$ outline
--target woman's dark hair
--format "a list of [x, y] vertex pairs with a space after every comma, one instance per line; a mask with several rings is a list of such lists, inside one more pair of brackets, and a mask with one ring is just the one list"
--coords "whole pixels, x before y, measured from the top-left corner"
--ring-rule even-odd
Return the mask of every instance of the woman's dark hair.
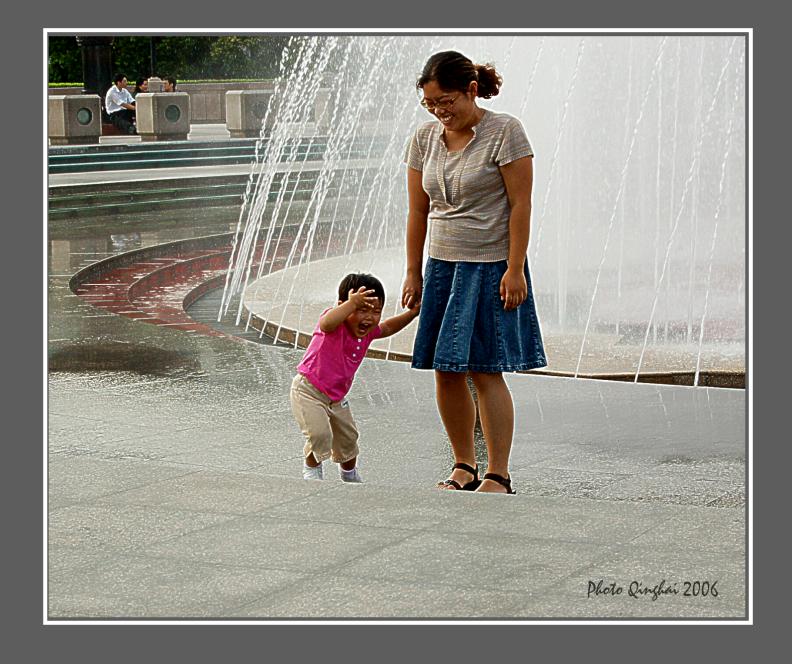
[[416, 88], [421, 89], [427, 83], [434, 80], [443, 90], [467, 91], [471, 81], [477, 81], [478, 85], [477, 97], [488, 99], [497, 95], [502, 84], [502, 78], [491, 64], [474, 64], [469, 58], [455, 51], [444, 51], [432, 55], [426, 63], [422, 72], [416, 83]]
[[141, 92], [143, 83], [145, 83], [150, 78], [147, 76], [139, 76], [137, 79], [135, 86], [134, 93], [135, 95]]
[[341, 282], [338, 289], [338, 297], [339, 301], [347, 301], [350, 289], [356, 291], [361, 287], [365, 287], [368, 290], [374, 290], [376, 296], [380, 301], [383, 306], [385, 302], [385, 293], [383, 285], [377, 278], [370, 274], [362, 273], [352, 273], [345, 276]]

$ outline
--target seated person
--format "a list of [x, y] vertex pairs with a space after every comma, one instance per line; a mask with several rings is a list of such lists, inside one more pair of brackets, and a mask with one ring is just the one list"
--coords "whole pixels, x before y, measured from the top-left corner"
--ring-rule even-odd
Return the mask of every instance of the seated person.
[[136, 98], [139, 93], [148, 93], [148, 82], [149, 78], [146, 76], [138, 77], [132, 96]]
[[163, 79], [163, 92], [175, 92], [177, 83], [176, 79], [172, 76], [168, 76]]
[[117, 127], [123, 132], [129, 134], [137, 134], [134, 123], [135, 119], [135, 103], [134, 99], [126, 87], [128, 82], [124, 74], [119, 73], [114, 76], [114, 85], [109, 88], [105, 97], [105, 109], [113, 125]]

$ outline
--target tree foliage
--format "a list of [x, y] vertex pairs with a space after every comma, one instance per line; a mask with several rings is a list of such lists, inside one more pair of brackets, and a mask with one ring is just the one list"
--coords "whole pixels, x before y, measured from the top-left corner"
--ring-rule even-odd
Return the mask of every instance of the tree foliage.
[[[289, 37], [284, 35], [266, 35], [244, 36], [229, 35], [225, 36], [119, 36], [114, 38], [112, 46], [112, 70], [124, 72], [131, 82], [144, 75], [173, 76], [180, 80], [191, 79], [271, 78], [277, 75], [282, 50]], [[71, 82], [81, 82], [83, 77], [81, 52], [74, 36], [50, 36], [48, 47], [48, 70], [50, 83]], [[154, 46], [156, 62], [155, 71], [151, 71], [152, 41]]]
[[48, 42], [48, 77], [50, 82], [81, 82], [83, 77], [81, 52], [74, 36], [50, 36]]

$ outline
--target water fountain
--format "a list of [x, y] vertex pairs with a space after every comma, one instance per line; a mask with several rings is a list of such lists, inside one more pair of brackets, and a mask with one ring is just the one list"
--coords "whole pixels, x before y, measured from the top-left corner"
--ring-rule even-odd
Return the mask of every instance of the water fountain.
[[[599, 372], [625, 372], [637, 379], [646, 372], [677, 370], [699, 376], [713, 370], [744, 371], [745, 223], [744, 40], [733, 36], [591, 36], [432, 37], [320, 36], [293, 37], [283, 59], [275, 124], [258, 143], [220, 312], [247, 326], [255, 319], [268, 321], [268, 332], [299, 345], [297, 330], [310, 333], [319, 311], [333, 301], [335, 285], [347, 270], [369, 270], [385, 279], [389, 308], [396, 309], [403, 265], [403, 242], [406, 211], [403, 152], [415, 125], [430, 118], [418, 105], [414, 82], [427, 56], [438, 50], [458, 49], [478, 61], [493, 62], [505, 78], [502, 93], [481, 105], [519, 116], [536, 150], [532, 234], [529, 253], [551, 369], [582, 375]], [[409, 352], [410, 340], [395, 338], [379, 349], [398, 357]], [[228, 311], [233, 295], [245, 292], [237, 309]]]

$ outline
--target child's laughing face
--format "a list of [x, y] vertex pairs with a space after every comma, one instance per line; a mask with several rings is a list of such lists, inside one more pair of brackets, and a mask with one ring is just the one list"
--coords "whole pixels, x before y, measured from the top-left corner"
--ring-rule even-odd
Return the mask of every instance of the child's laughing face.
[[358, 338], [363, 338], [369, 333], [379, 324], [382, 314], [382, 303], [378, 303], [371, 308], [363, 309], [356, 309], [356, 311], [345, 319], [344, 323], [349, 331]]

